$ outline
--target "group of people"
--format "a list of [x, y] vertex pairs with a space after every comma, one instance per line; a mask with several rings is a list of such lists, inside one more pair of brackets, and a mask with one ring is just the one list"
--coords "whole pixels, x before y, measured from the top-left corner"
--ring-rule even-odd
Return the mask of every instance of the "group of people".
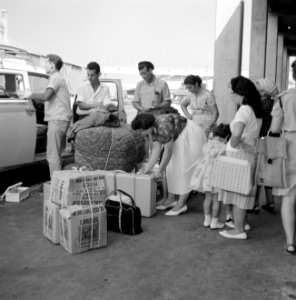
[[[235, 115], [230, 124], [216, 124], [218, 116], [218, 111], [214, 96], [202, 86], [201, 77], [190, 75], [184, 79], [184, 86], [189, 92], [189, 96], [181, 102], [181, 106], [186, 118], [177, 114], [166, 114], [156, 115], [151, 112], [155, 103], [159, 104], [159, 96], [156, 101], [154, 95], [162, 95], [162, 89], [157, 89], [160, 85], [155, 83], [155, 79], [152, 75], [149, 81], [142, 76], [144, 80], [138, 84], [134, 105], [140, 112], [132, 122], [132, 129], [141, 131], [153, 139], [153, 146], [149, 161], [144, 172], [148, 174], [159, 161], [159, 168], [154, 173], [155, 177], [160, 178], [166, 173], [168, 196], [157, 203], [157, 210], [171, 209], [164, 215], [171, 216], [177, 216], [189, 210], [186, 204], [189, 195], [192, 190], [197, 190], [205, 193], [204, 206], [204, 226], [214, 229], [222, 229], [225, 224], [219, 221], [220, 203], [226, 204], [226, 225], [231, 229], [218, 232], [222, 237], [233, 239], [247, 239], [246, 231], [250, 230], [250, 226], [246, 221], [247, 210], [259, 210], [260, 187], [255, 184], [248, 195], [216, 189], [210, 185], [210, 172], [214, 159], [224, 151], [226, 156], [247, 160], [251, 164], [252, 173], [256, 166], [256, 143], [258, 138], [267, 135], [268, 131], [272, 134], [278, 134], [282, 131], [288, 142], [286, 167], [287, 187], [278, 189], [265, 186], [266, 204], [262, 207], [270, 211], [274, 211], [274, 201], [272, 193], [282, 196], [281, 212], [283, 225], [286, 235], [286, 251], [291, 254], [295, 254], [295, 212], [296, 190], [296, 103], [295, 99], [296, 89], [290, 89], [280, 94], [274, 83], [265, 78], [253, 82], [249, 79], [242, 76], [238, 76], [230, 80], [229, 98], [237, 108]], [[296, 81], [296, 60], [292, 65], [293, 77]], [[149, 103], [147, 100], [148, 89], [152, 90]], [[146, 95], [145, 101], [141, 102], [138, 95]], [[149, 72], [149, 65], [144, 72]], [[192, 111], [187, 110], [188, 105]], [[150, 73], [154, 70], [150, 67]]]
[[[162, 210], [170, 209], [165, 215], [170, 216], [177, 216], [189, 210], [186, 203], [192, 189], [205, 193], [204, 206], [204, 226], [214, 229], [221, 229], [225, 226], [219, 219], [221, 201], [226, 205], [226, 225], [231, 229], [218, 232], [225, 238], [240, 239], [247, 239], [246, 231], [251, 228], [246, 221], [246, 210], [257, 210], [260, 190], [256, 187], [247, 195], [216, 189], [210, 186], [209, 176], [213, 162], [220, 153], [225, 152], [225, 155], [249, 161], [254, 170], [256, 163], [255, 147], [257, 138], [266, 135], [269, 130], [273, 133], [283, 132], [288, 141], [287, 166], [287, 188], [277, 190], [277, 194], [282, 196], [281, 212], [283, 225], [287, 237], [286, 251], [295, 254], [296, 155], [296, 89], [290, 89], [278, 95], [281, 102], [274, 100], [279, 91], [269, 79], [260, 79], [255, 83], [241, 75], [230, 80], [229, 98], [237, 108], [234, 118], [230, 124], [217, 124], [218, 110], [214, 95], [204, 87], [199, 76], [190, 75], [185, 78], [184, 85], [189, 93], [180, 105], [185, 117], [175, 112], [171, 107], [170, 91], [166, 82], [156, 77], [153, 73], [154, 65], [148, 61], [138, 63], [139, 73], [143, 80], [137, 84], [132, 104], [138, 113], [131, 125], [132, 129], [141, 131], [151, 141], [151, 152], [144, 173], [150, 173], [158, 162], [160, 167], [153, 173], [156, 178], [166, 179], [168, 193], [157, 205], [157, 209]], [[48, 123], [47, 144], [47, 157], [51, 175], [54, 170], [61, 170], [61, 152], [66, 135], [69, 130], [72, 114], [69, 91], [65, 80], [60, 73], [63, 63], [59, 56], [51, 54], [46, 57], [45, 71], [50, 75], [47, 87], [43, 93], [21, 93], [18, 97], [45, 103], [45, 119]], [[87, 81], [79, 88], [76, 99], [78, 106], [77, 110], [80, 120], [70, 127], [71, 134], [81, 129], [102, 124], [116, 108], [112, 103], [108, 88], [100, 83], [100, 66], [94, 61], [87, 65]], [[272, 188], [265, 188], [267, 202], [264, 208], [272, 210], [274, 206]], [[292, 65], [293, 77], [296, 81], [296, 61]]]

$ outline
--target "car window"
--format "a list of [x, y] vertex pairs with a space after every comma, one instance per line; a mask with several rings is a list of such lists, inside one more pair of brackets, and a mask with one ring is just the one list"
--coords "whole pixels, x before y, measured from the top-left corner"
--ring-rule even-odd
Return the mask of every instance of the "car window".
[[43, 93], [45, 90], [47, 86], [48, 82], [48, 78], [46, 75], [38, 74], [29, 74], [29, 78], [30, 90], [35, 93]]
[[0, 73], [0, 99], [15, 98], [17, 98], [16, 92], [20, 91], [24, 91], [24, 83], [23, 76], [20, 74]]
[[114, 104], [118, 106], [118, 98], [117, 87], [115, 83], [113, 82], [103, 82], [102, 84], [108, 87], [111, 95], [111, 99]]

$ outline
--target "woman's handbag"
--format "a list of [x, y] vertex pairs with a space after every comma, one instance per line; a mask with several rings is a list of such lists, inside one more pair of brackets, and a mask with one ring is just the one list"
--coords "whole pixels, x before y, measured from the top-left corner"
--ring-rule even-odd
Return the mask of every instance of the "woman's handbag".
[[286, 188], [286, 169], [285, 169], [287, 146], [287, 140], [282, 137], [273, 137], [268, 134], [267, 136], [258, 140], [257, 146], [258, 158], [256, 172], [256, 184], [260, 185], [279, 188]]
[[250, 193], [252, 186], [252, 180], [251, 165], [249, 161], [227, 156], [221, 156], [223, 155], [217, 157], [214, 163], [210, 176], [210, 185], [213, 187], [232, 192], [234, 192], [246, 195]]
[[[108, 230], [119, 232], [130, 235], [135, 235], [140, 233], [143, 231], [141, 227], [141, 213], [140, 208], [136, 206], [134, 201], [132, 197], [123, 191], [118, 189], [109, 194], [105, 203], [105, 207], [107, 211], [107, 226]], [[131, 205], [127, 204], [126, 198], [129, 198]], [[124, 196], [125, 200], [122, 200]]]

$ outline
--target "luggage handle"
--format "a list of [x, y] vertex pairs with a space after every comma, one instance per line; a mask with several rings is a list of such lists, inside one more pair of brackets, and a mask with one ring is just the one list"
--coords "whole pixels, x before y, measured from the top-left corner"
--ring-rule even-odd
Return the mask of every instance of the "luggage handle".
[[19, 182], [15, 184], [8, 187], [4, 193], [2, 194], [0, 198], [3, 199], [7, 192], [8, 192], [13, 189], [22, 185], [22, 182]]
[[115, 194], [117, 192], [121, 193], [119, 194], [120, 205], [122, 208], [122, 201], [120, 194], [124, 194], [122, 195], [128, 196], [131, 200], [133, 208], [134, 207], [136, 207], [135, 201], [134, 201], [133, 197], [124, 191], [120, 189], [116, 189], [114, 190], [107, 195], [106, 200], [108, 199], [110, 195]]

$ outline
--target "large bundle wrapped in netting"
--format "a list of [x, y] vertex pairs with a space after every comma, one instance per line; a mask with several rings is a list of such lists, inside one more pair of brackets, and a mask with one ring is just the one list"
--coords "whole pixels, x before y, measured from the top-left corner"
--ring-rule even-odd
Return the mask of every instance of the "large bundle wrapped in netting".
[[75, 163], [81, 166], [85, 166], [90, 170], [95, 170], [99, 169], [106, 170], [122, 170], [127, 172], [131, 172], [135, 168], [137, 163], [141, 162], [145, 157], [145, 140], [143, 135], [139, 132], [134, 131], [128, 126], [116, 128], [112, 128], [102, 126], [85, 129], [78, 132], [75, 139]]

